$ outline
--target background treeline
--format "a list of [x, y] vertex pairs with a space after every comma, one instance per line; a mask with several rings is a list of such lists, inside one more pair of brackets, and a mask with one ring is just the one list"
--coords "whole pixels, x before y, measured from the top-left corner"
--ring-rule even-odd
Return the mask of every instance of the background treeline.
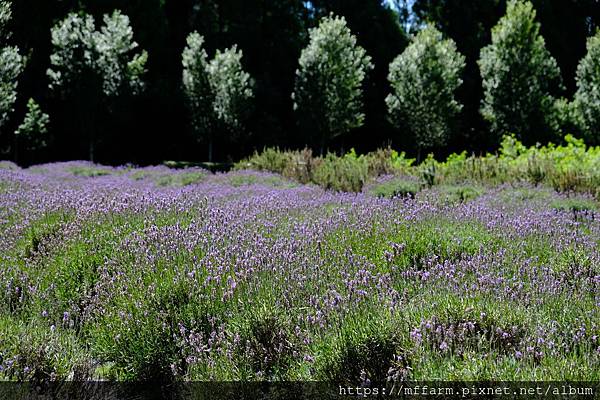
[[[130, 18], [135, 40], [148, 54], [143, 92], [136, 96], [126, 93], [115, 98], [110, 107], [98, 108], [94, 120], [96, 137], [95, 160], [105, 163], [156, 163], [166, 159], [205, 160], [207, 143], [198, 140], [194, 135], [182, 83], [182, 55], [188, 35], [194, 30], [203, 36], [205, 52], [213, 59], [216, 50], [235, 46], [243, 52], [243, 67], [253, 79], [253, 105], [242, 135], [231, 141], [225, 134], [214, 137], [214, 160], [236, 160], [266, 146], [301, 148], [308, 144], [318, 151], [318, 145], [308, 139], [308, 133], [299, 125], [292, 98], [300, 54], [309, 42], [309, 29], [317, 26], [322, 17], [333, 13], [344, 17], [349, 28], [371, 59], [372, 65], [364, 84], [364, 124], [327, 142], [330, 150], [345, 150], [353, 146], [359, 153], [390, 145], [416, 155], [418, 146], [408, 128], [398, 129], [389, 121], [386, 99], [391, 90], [388, 80], [389, 65], [409, 45], [411, 36], [429, 23], [455, 42], [457, 51], [465, 57], [461, 78], [463, 82], [456, 90], [457, 101], [462, 105], [446, 143], [427, 147], [441, 154], [465, 150], [478, 152], [495, 149], [501, 136], [489, 134], [491, 125], [480, 114], [483, 86], [478, 62], [481, 49], [491, 43], [491, 31], [506, 11], [506, 2], [498, 0], [438, 0], [395, 1], [395, 6], [378, 0], [318, 0], [312, 1], [280, 0], [275, 1], [255, 0], [20, 0], [13, 3], [13, 17], [9, 24], [10, 44], [18, 47], [27, 61], [20, 77], [15, 111], [2, 129], [0, 147], [4, 158], [13, 153], [14, 135], [28, 110], [40, 111], [28, 100], [32, 97], [51, 118], [48, 137], [53, 139], [45, 149], [21, 161], [28, 162], [88, 158], [89, 139], [73, 121], [81, 111], [66, 97], [49, 90], [50, 78], [47, 72], [53, 50], [50, 30], [71, 12], [84, 12], [94, 16], [99, 27], [103, 16], [117, 9]], [[533, 0], [546, 46], [560, 69], [563, 86], [554, 95], [571, 99], [577, 89], [575, 77], [578, 64], [586, 54], [586, 39], [594, 34], [600, 23], [600, 5], [597, 0]], [[520, 135], [520, 139], [527, 145], [556, 139], [549, 133], [543, 132], [532, 136]], [[94, 103], [97, 99], [80, 97], [78, 103]]]

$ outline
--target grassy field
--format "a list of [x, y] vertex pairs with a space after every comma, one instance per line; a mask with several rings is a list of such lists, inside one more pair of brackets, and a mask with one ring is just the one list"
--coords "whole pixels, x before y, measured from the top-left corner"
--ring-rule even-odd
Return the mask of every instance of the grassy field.
[[381, 177], [362, 187], [361, 193], [338, 193], [269, 173], [244, 171], [213, 174], [201, 169], [111, 168], [78, 161], [21, 169], [9, 163], [0, 164], [0, 378], [5, 380], [90, 379], [131, 380], [320, 380], [355, 383], [367, 381], [452, 379], [469, 380], [600, 380], [600, 229], [597, 200], [586, 194], [563, 193], [525, 183], [489, 185], [441, 183], [430, 187], [392, 177]]

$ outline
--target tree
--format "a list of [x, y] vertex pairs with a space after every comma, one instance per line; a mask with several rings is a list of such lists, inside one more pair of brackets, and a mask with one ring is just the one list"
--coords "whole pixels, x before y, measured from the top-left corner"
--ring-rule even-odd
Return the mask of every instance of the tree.
[[444, 36], [453, 40], [456, 44], [458, 51], [465, 56], [466, 65], [462, 75], [463, 83], [456, 93], [456, 98], [464, 105], [456, 130], [457, 134], [453, 136], [448, 144], [455, 150], [478, 150], [488, 148], [496, 148], [496, 143], [490, 142], [489, 128], [480, 114], [481, 99], [483, 95], [482, 83], [479, 69], [477, 65], [481, 49], [491, 42], [491, 30], [502, 16], [505, 10], [505, 0], [401, 0], [412, 4], [413, 21], [411, 26], [416, 27], [425, 24], [434, 25]]
[[183, 87], [192, 116], [192, 127], [195, 134], [199, 139], [203, 138], [208, 141], [208, 158], [212, 163], [213, 153], [213, 142], [218, 131], [226, 132], [230, 135], [235, 135], [241, 131], [251, 105], [250, 102], [253, 97], [253, 82], [249, 74], [243, 70], [242, 61], [243, 53], [234, 46], [222, 52], [217, 50], [215, 57], [209, 62], [207, 54], [203, 47], [204, 39], [195, 31], [188, 36], [187, 45], [182, 54], [183, 72]]
[[390, 65], [389, 80], [393, 91], [386, 99], [390, 119], [398, 127], [407, 126], [414, 136], [416, 145], [419, 150], [430, 147], [444, 145], [450, 136], [453, 119], [463, 106], [455, 99], [455, 92], [462, 83], [461, 74], [465, 66], [465, 58], [457, 51], [455, 43], [449, 39], [444, 40], [442, 35], [435, 27], [429, 26], [417, 34], [410, 45]]
[[204, 39], [199, 33], [193, 32], [187, 37], [187, 46], [184, 50], [182, 55], [183, 73], [183, 87], [187, 102], [192, 118], [192, 129], [195, 135], [198, 139], [207, 138], [209, 142], [208, 159], [212, 162], [212, 139], [211, 135], [214, 128], [214, 123], [215, 117], [213, 107], [214, 97], [209, 78], [208, 71], [208, 57], [206, 52], [203, 47]]
[[241, 60], [244, 54], [234, 46], [223, 51], [217, 50], [215, 57], [211, 61], [208, 66], [208, 74], [213, 94], [213, 109], [216, 119], [225, 130], [231, 134], [237, 134], [243, 127], [243, 122], [248, 116], [250, 105], [250, 101], [253, 97], [253, 82], [249, 74], [243, 70]]
[[50, 58], [52, 67], [46, 72], [50, 80], [50, 89], [58, 91], [71, 98], [78, 117], [80, 129], [88, 135], [89, 159], [94, 161], [96, 140], [96, 115], [99, 108], [103, 105], [102, 101], [106, 101], [125, 93], [137, 93], [144, 87], [141, 77], [145, 72], [145, 66], [148, 54], [144, 51], [135, 55], [130, 55], [138, 46], [133, 39], [133, 33], [128, 17], [117, 10], [111, 15], [104, 15], [104, 25], [100, 31], [96, 31], [94, 18], [89, 15], [70, 14], [51, 30], [54, 51]]
[[395, 134], [395, 130], [389, 123], [384, 102], [385, 97], [389, 91], [389, 84], [387, 79], [389, 63], [406, 48], [410, 39], [405, 31], [406, 24], [399, 21], [398, 13], [391, 1], [373, 0], [311, 0], [309, 8], [312, 12], [311, 22], [315, 27], [321, 18], [327, 16], [331, 13], [344, 17], [350, 30], [356, 37], [358, 45], [365, 49], [371, 60], [374, 68], [368, 72], [368, 79], [363, 86], [362, 100], [363, 102], [364, 124], [360, 127], [337, 139], [330, 142], [331, 145], [350, 143], [363, 151], [369, 151], [383, 145], [389, 144], [389, 138]]
[[12, 46], [8, 46], [6, 41], [11, 36], [7, 26], [12, 17], [11, 4], [7, 1], [0, 1], [0, 98], [0, 129], [5, 125], [14, 109], [14, 105], [17, 98], [17, 92], [18, 78], [22, 72], [24, 67], [24, 59], [19, 53], [19, 48]]
[[556, 130], [551, 121], [557, 120], [553, 114], [555, 108], [553, 95], [561, 86], [560, 71], [555, 60], [546, 49], [544, 39], [539, 35], [540, 25], [535, 20], [536, 13], [530, 2], [513, 0], [508, 3], [506, 14], [492, 31], [492, 44], [482, 49], [479, 64], [483, 81], [484, 95], [481, 112], [490, 125], [497, 138], [508, 133], [514, 133], [526, 142], [547, 141]]
[[25, 148], [30, 151], [37, 151], [47, 146], [48, 142], [47, 133], [48, 135], [48, 125], [50, 121], [48, 114], [44, 113], [39, 106], [33, 99], [29, 99], [27, 105], [28, 111], [22, 123], [15, 132], [15, 135], [17, 139], [16, 147], [18, 147], [19, 142], [25, 145]]
[[600, 142], [600, 29], [594, 36], [589, 38], [587, 42], [587, 54], [581, 61], [577, 69], [577, 89], [574, 100], [574, 106], [582, 129], [585, 135], [590, 142], [596, 143]]
[[364, 121], [362, 94], [362, 85], [368, 71], [374, 68], [371, 59], [363, 48], [357, 45], [356, 38], [347, 27], [345, 18], [331, 15], [322, 19], [318, 27], [309, 30], [310, 44], [302, 51], [299, 61], [299, 68], [296, 73], [295, 89], [293, 94], [294, 108], [297, 112], [303, 127], [308, 132], [315, 132], [322, 152], [327, 141], [362, 125]]

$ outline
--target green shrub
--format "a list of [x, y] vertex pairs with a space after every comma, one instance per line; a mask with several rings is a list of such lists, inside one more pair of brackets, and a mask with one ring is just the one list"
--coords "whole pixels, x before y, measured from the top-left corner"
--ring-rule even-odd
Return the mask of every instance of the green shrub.
[[314, 181], [323, 188], [337, 191], [356, 192], [360, 192], [368, 177], [368, 165], [365, 157], [361, 156], [357, 156], [353, 149], [350, 152], [342, 157], [338, 157], [330, 152], [317, 167], [314, 173]]
[[7, 170], [17, 170], [20, 168], [16, 164], [10, 161], [0, 161], [0, 170], [4, 169]]
[[284, 375], [290, 365], [294, 360], [294, 352], [298, 350], [300, 345], [296, 341], [293, 336], [286, 320], [285, 313], [278, 312], [275, 308], [262, 306], [255, 309], [251, 316], [247, 317], [242, 332], [242, 340], [247, 353], [243, 356], [248, 359], [254, 373], [260, 374], [264, 378], [272, 378]]
[[77, 341], [74, 336], [60, 328], [39, 324], [33, 321], [27, 324], [14, 320], [9, 317], [0, 317], [0, 379], [7, 379], [23, 381], [44, 382], [59, 380], [69, 380], [82, 381], [92, 377], [92, 361], [85, 356], [85, 350]]
[[75, 176], [82, 177], [99, 177], [101, 176], [110, 175], [110, 172], [108, 170], [96, 167], [76, 166], [78, 167], [71, 167], [67, 169]]
[[377, 197], [384, 197], [388, 198], [399, 197], [405, 197], [414, 198], [421, 189], [421, 185], [419, 182], [400, 177], [395, 177], [372, 185], [369, 189], [369, 193]]
[[28, 111], [23, 122], [15, 132], [15, 134], [28, 150], [35, 151], [44, 148], [48, 145], [48, 140], [47, 136], [48, 132], [48, 125], [50, 121], [48, 114], [42, 112], [41, 108], [32, 98], [27, 102]]
[[206, 173], [202, 171], [192, 171], [188, 172], [183, 172], [175, 174], [167, 174], [156, 177], [154, 180], [157, 186], [162, 187], [182, 187], [202, 182], [206, 177]]
[[408, 174], [410, 171], [415, 159], [407, 158], [405, 152], [399, 153], [389, 147], [385, 149], [379, 149], [374, 152], [370, 153], [365, 156], [368, 166], [368, 172], [369, 176], [374, 177], [391, 174]]
[[445, 161], [437, 161], [431, 153], [420, 165], [413, 165], [414, 160], [389, 148], [358, 156], [353, 150], [344, 156], [329, 154], [324, 158], [314, 157], [309, 149], [301, 151], [281, 151], [277, 149], [268, 149], [236, 164], [236, 169], [254, 169], [278, 173], [302, 183], [315, 183], [327, 189], [347, 191], [360, 191], [366, 183], [379, 176], [392, 175], [400, 177], [394, 181], [375, 182], [369, 191], [380, 185], [381, 196], [393, 196], [397, 185], [399, 194], [414, 192], [416, 187], [400, 182], [405, 178], [423, 183], [427, 186], [465, 184], [475, 187], [482, 184], [489, 185], [524, 182], [547, 185], [558, 191], [572, 191], [585, 192], [600, 197], [600, 147], [589, 147], [581, 140], [569, 135], [564, 137], [564, 144], [526, 147], [514, 135], [504, 136], [497, 153], [479, 156], [465, 152], [449, 155]]
[[345, 384], [355, 384], [365, 383], [369, 381], [382, 383], [390, 380], [406, 380], [410, 372], [407, 352], [401, 347], [401, 341], [390, 322], [384, 320], [380, 321], [356, 321], [348, 317], [341, 330], [321, 352], [321, 356], [317, 361], [317, 376], [322, 380]]
[[266, 171], [276, 173], [283, 173], [283, 172], [291, 161], [292, 156], [292, 152], [279, 150], [279, 148], [266, 148], [260, 153], [256, 152], [250, 157], [240, 161], [234, 165], [234, 170], [254, 169], [260, 171]]
[[247, 171], [229, 175], [223, 177], [225, 182], [235, 187], [238, 187], [258, 184], [275, 187], [293, 187], [295, 184], [289, 181], [283, 177], [275, 174], [271, 175], [261, 175], [253, 173], [251, 171]]
[[468, 185], [453, 185], [449, 186], [445, 186], [441, 187], [438, 193], [442, 198], [445, 203], [453, 204], [460, 203], [465, 203], [475, 199], [480, 196], [484, 192], [479, 188]]

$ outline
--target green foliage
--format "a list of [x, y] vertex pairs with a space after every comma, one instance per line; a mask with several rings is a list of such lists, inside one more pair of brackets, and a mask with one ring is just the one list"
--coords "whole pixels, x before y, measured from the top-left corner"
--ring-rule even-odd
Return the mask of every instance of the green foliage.
[[11, 2], [3, 0], [0, 3], [0, 129], [8, 120], [9, 116], [13, 111], [14, 104], [17, 97], [17, 80], [23, 70], [25, 62], [23, 58], [19, 53], [19, 49], [16, 47], [7, 46], [6, 41], [10, 36], [7, 25], [12, 19], [12, 15]]
[[349, 153], [339, 158], [335, 154], [329, 153], [315, 169], [313, 178], [316, 183], [326, 189], [330, 189], [335, 191], [360, 192], [368, 177], [368, 165], [365, 156], [357, 156], [353, 148]]
[[203, 48], [204, 38], [195, 31], [187, 37], [187, 45], [182, 54], [184, 90], [192, 117], [192, 127], [195, 135], [199, 138], [209, 139], [209, 161], [212, 161], [212, 145], [213, 137], [220, 131], [224, 131], [230, 134], [238, 134], [243, 128], [243, 124], [249, 115], [251, 103], [253, 96], [253, 81], [249, 74], [244, 71], [242, 64], [242, 51], [235, 46], [224, 51], [217, 50], [214, 58], [209, 63], [207, 53]]
[[545, 146], [526, 147], [513, 136], [505, 136], [498, 154], [489, 154], [483, 157], [466, 156], [466, 152], [460, 155], [451, 155], [446, 162], [441, 163], [431, 159], [430, 163], [437, 170], [436, 183], [476, 181], [491, 184], [525, 181], [535, 184], [546, 184], [559, 191], [569, 191], [574, 190], [599, 195], [598, 186], [600, 182], [600, 147], [587, 147], [583, 141], [568, 134], [564, 139], [566, 144], [557, 146], [551, 143]]
[[157, 178], [155, 181], [157, 186], [172, 187], [183, 187], [202, 182], [206, 176], [206, 172], [200, 171], [192, 171], [190, 172], [186, 172], [173, 175], [174, 174], [166, 174]]
[[414, 198], [421, 189], [421, 184], [417, 181], [401, 177], [395, 177], [376, 184], [369, 188], [368, 192], [377, 197], [385, 197], [389, 198], [400, 197], [405, 197]]
[[286, 167], [291, 158], [291, 152], [282, 151], [277, 148], [266, 148], [260, 153], [256, 152], [250, 158], [239, 161], [234, 167], [235, 170], [252, 169], [260, 171], [267, 171], [277, 173], [282, 173]]
[[243, 54], [235, 45], [233, 47], [223, 51], [217, 50], [216, 54], [209, 64], [207, 70], [212, 90], [214, 94], [214, 102], [213, 107], [217, 120], [225, 126], [228, 131], [235, 132], [241, 129], [243, 119], [247, 117], [251, 100], [253, 96], [252, 80], [249, 74], [243, 70], [241, 61]]
[[72, 13], [52, 28], [51, 34], [54, 50], [51, 56], [51, 67], [47, 72], [50, 79], [50, 88], [68, 92], [81, 90], [81, 86], [91, 85], [95, 82], [99, 82], [102, 95], [109, 97], [116, 96], [126, 91], [137, 92], [144, 87], [141, 78], [145, 71], [144, 67], [147, 60], [147, 55], [145, 51], [134, 55], [130, 53], [139, 46], [133, 39], [133, 33], [128, 17], [117, 10], [110, 15], [104, 15], [103, 20], [104, 24], [100, 31], [96, 31], [94, 18], [90, 15], [80, 15]]
[[310, 44], [302, 51], [299, 61], [299, 68], [296, 72], [295, 90], [293, 94], [294, 106], [303, 127], [308, 132], [314, 132], [322, 151], [327, 140], [345, 133], [362, 125], [364, 121], [364, 115], [362, 111], [362, 85], [368, 71], [374, 68], [371, 59], [363, 48], [357, 45], [357, 40], [347, 26], [344, 17], [335, 17], [331, 15], [322, 19], [319, 26], [310, 30]]
[[36, 102], [32, 98], [27, 103], [28, 111], [22, 124], [18, 128], [15, 133], [19, 139], [23, 141], [28, 149], [33, 151], [41, 149], [48, 145], [48, 125], [50, 121], [48, 114], [44, 113]]
[[39, 251], [41, 246], [53, 238], [65, 223], [69, 220], [70, 216], [69, 214], [60, 212], [55, 212], [53, 213], [48, 213], [41, 218], [37, 220], [29, 226], [21, 241], [21, 247], [22, 251], [20, 255], [27, 258], [34, 256]]
[[50, 89], [76, 90], [77, 84], [83, 84], [96, 69], [97, 51], [95, 44], [95, 24], [93, 16], [89, 15], [82, 16], [72, 13], [52, 28], [51, 34], [54, 51], [50, 57], [52, 67], [48, 69], [47, 74], [50, 79]]
[[389, 380], [406, 380], [410, 369], [406, 351], [401, 348], [398, 330], [393, 327], [390, 321], [385, 319], [377, 321], [372, 315], [366, 322], [363, 317], [359, 322], [349, 317], [345, 322], [337, 336], [332, 339], [330, 343], [326, 343], [317, 364], [317, 374], [322, 380], [346, 384], [353, 384], [371, 382], [385, 382]]
[[254, 308], [252, 313], [244, 318], [244, 323], [241, 328], [242, 334], [241, 340], [245, 343], [246, 349], [244, 356], [247, 360], [254, 373], [260, 374], [267, 379], [275, 380], [285, 372], [295, 360], [294, 354], [300, 349], [300, 345], [291, 333], [289, 317], [275, 306], [269, 306], [262, 304]]
[[192, 117], [192, 126], [194, 133], [198, 136], [202, 136], [209, 135], [214, 124], [214, 110], [213, 108], [214, 96], [210, 83], [208, 72], [208, 57], [206, 52], [203, 47], [204, 39], [199, 33], [193, 32], [187, 37], [187, 45], [182, 54], [183, 74], [183, 83], [184, 91]]
[[11, 1], [7, 0], [0, 0], [0, 35], [1, 41], [9, 37], [10, 33], [7, 27], [8, 23], [12, 20], [12, 6]]
[[108, 170], [102, 168], [81, 166], [75, 166], [77, 167], [72, 167], [68, 169], [74, 176], [81, 177], [86, 177], [90, 178], [104, 176], [111, 174]]
[[277, 174], [257, 174], [251, 171], [245, 171], [229, 176], [223, 176], [223, 181], [228, 184], [235, 187], [239, 187], [253, 185], [261, 185], [279, 188], [298, 186], [294, 183]]
[[398, 152], [388, 147], [385, 149], [379, 149], [374, 152], [365, 155], [368, 166], [368, 171], [370, 176], [377, 176], [391, 174], [405, 174], [409, 172], [413, 163], [415, 162], [415, 159], [407, 158], [405, 152]]
[[[375, 179], [365, 190], [379, 196], [412, 195], [420, 191], [420, 186], [457, 185], [443, 196], [450, 202], [463, 202], [477, 197], [480, 193], [477, 184], [494, 185], [505, 183], [527, 182], [547, 185], [559, 191], [574, 191], [585, 192], [600, 197], [600, 147], [587, 147], [583, 140], [568, 135], [564, 137], [565, 144], [527, 147], [513, 135], [504, 137], [497, 153], [483, 156], [469, 155], [465, 152], [449, 155], [445, 161], [437, 161], [431, 153], [420, 165], [413, 165], [415, 159], [409, 159], [403, 154], [390, 149], [385, 149], [359, 156], [353, 151], [340, 157], [330, 153], [325, 157], [313, 157], [309, 150], [292, 152], [268, 149], [236, 164], [235, 169], [253, 169], [278, 173], [303, 183], [313, 182], [327, 189], [347, 191], [361, 191], [364, 185]], [[392, 175], [392, 178], [374, 179], [385, 175]]]
[[391, 120], [399, 128], [407, 126], [415, 137], [418, 149], [444, 145], [449, 138], [454, 117], [463, 107], [455, 98], [455, 92], [462, 83], [461, 75], [465, 65], [465, 58], [457, 51], [455, 43], [450, 39], [444, 40], [441, 33], [431, 25], [418, 33], [406, 50], [391, 63], [388, 77], [393, 91], [385, 100]]
[[443, 203], [450, 204], [456, 204], [465, 203], [475, 199], [483, 193], [482, 189], [471, 185], [452, 185], [448, 186], [441, 186], [439, 193], [436, 193], [436, 195]]
[[130, 53], [139, 46], [133, 39], [133, 31], [130, 25], [129, 17], [116, 10], [110, 15], [103, 15], [104, 25], [99, 32], [95, 32], [96, 50], [98, 54], [97, 67], [103, 74], [103, 91], [106, 96], [116, 96], [126, 90], [134, 94], [138, 93], [143, 89], [144, 84], [141, 78], [144, 73], [148, 55], [146, 51], [134, 55]]
[[587, 40], [587, 54], [581, 61], [577, 70], [577, 90], [574, 101], [578, 116], [581, 120], [581, 124], [586, 138], [593, 143], [600, 143], [600, 29], [595, 35]]
[[490, 123], [493, 133], [499, 137], [505, 134], [514, 133], [524, 140], [533, 142], [537, 139], [549, 137], [557, 131], [558, 127], [553, 125], [553, 108], [554, 100], [551, 93], [560, 85], [560, 71], [555, 60], [546, 49], [544, 39], [539, 35], [540, 25], [535, 20], [536, 14], [530, 1], [512, 0], [508, 2], [506, 14], [492, 31], [492, 43], [481, 50], [479, 65], [483, 81], [484, 97], [481, 112], [484, 118]]
[[260, 153], [256, 152], [250, 157], [235, 164], [234, 169], [237, 170], [252, 169], [260, 171], [265, 171], [282, 174], [284, 176], [298, 181], [305, 184], [311, 182], [315, 168], [321, 162], [321, 158], [314, 158], [311, 150], [307, 148], [300, 151], [282, 151], [277, 148], [266, 148]]
[[0, 50], [0, 127], [6, 123], [13, 110], [13, 107], [17, 97], [17, 79], [23, 70], [24, 62], [16, 47], [6, 47], [1, 49]]
[[2, 373], [5, 378], [21, 381], [27, 381], [40, 383], [58, 380], [65, 380], [83, 381], [91, 378], [91, 369], [92, 361], [85, 355], [84, 348], [72, 334], [54, 332], [36, 320], [29, 321], [27, 324], [3, 315], [0, 319], [0, 361], [12, 361]]
[[19, 168], [20, 167], [16, 164], [10, 161], [0, 161], [0, 170], [4, 169], [5, 170], [18, 170]]
[[94, 160], [95, 154], [97, 115], [102, 108], [102, 102], [111, 101], [121, 95], [131, 93], [137, 95], [143, 88], [142, 78], [147, 60], [147, 53], [143, 51], [137, 54], [132, 53], [139, 46], [133, 39], [133, 33], [128, 17], [116, 9], [111, 15], [104, 15], [104, 24], [99, 31], [95, 31], [95, 21], [92, 15], [72, 13], [53, 27], [51, 31], [53, 50], [50, 57], [51, 67], [46, 71], [50, 80], [49, 88], [70, 98], [73, 103], [74, 120], [78, 122], [80, 132], [88, 137], [90, 162]]

